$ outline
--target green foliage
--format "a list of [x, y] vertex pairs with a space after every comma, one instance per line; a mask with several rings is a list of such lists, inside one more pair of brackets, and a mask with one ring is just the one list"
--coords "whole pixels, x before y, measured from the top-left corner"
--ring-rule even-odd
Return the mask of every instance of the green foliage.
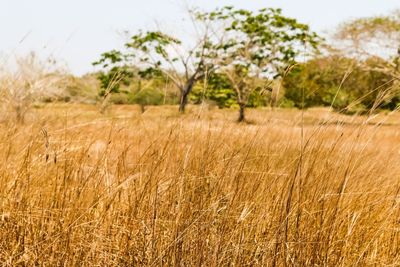
[[[171, 58], [167, 50], [168, 46], [173, 45], [178, 45], [182, 42], [173, 37], [159, 31], [153, 32], [139, 32], [138, 34], [131, 37], [131, 42], [127, 43], [126, 46], [127, 48], [131, 48], [134, 50], [139, 50], [143, 52], [143, 54], [140, 58], [141, 61], [147, 63], [152, 60], [149, 56], [149, 52], [153, 52], [164, 60], [168, 60], [175, 61], [179, 59], [175, 58]], [[153, 62], [157, 66], [161, 66], [162, 62], [160, 61]], [[136, 56], [133, 53], [132, 56]]]
[[111, 102], [115, 104], [138, 104], [142, 106], [153, 105], [160, 105], [166, 103], [170, 103], [171, 101], [170, 97], [167, 91], [164, 92], [159, 89], [164, 88], [168, 85], [163, 77], [155, 75], [145, 79], [138, 76], [130, 81], [130, 86], [125, 88], [119, 92], [112, 94], [111, 98]]
[[[373, 107], [382, 92], [388, 92], [393, 84], [392, 80], [390, 76], [382, 72], [374, 70], [375, 66], [381, 64], [380, 59], [374, 58], [369, 59], [362, 64], [356, 60], [337, 56], [326, 57], [313, 59], [304, 64], [298, 64], [284, 77], [283, 82], [285, 90], [285, 98], [293, 102], [296, 107], [301, 108], [305, 108], [313, 106], [331, 106], [337, 110], [351, 112], [351, 109], [363, 110], [367, 110]], [[397, 96], [383, 99], [380, 104], [380, 108], [392, 108], [396, 107], [398, 100]], [[365, 68], [366, 64], [370, 68]]]
[[295, 103], [291, 100], [287, 99], [288, 98], [283, 97], [279, 102], [277, 106], [280, 108], [293, 108], [295, 107]]
[[117, 50], [111, 50], [111, 51], [101, 54], [101, 58], [97, 61], [92, 63], [94, 65], [100, 65], [104, 68], [109, 67], [107, 66], [122, 62], [127, 58], [119, 51]]
[[[337, 56], [315, 57], [323, 40], [305, 24], [283, 15], [281, 9], [265, 8], [254, 12], [227, 6], [208, 13], [196, 13], [196, 19], [212, 30], [191, 50], [183, 54], [179, 53], [183, 48], [181, 41], [174, 37], [159, 31], [141, 31], [132, 37], [126, 45], [126, 51], [113, 50], [102, 54], [100, 60], [93, 63], [104, 68], [98, 75], [101, 87], [100, 95], [115, 94], [111, 100], [116, 103], [133, 103], [143, 105], [156, 105], [164, 103], [176, 103], [189, 95], [192, 102], [199, 103], [205, 99], [213, 101], [221, 108], [240, 106], [240, 108], [265, 106], [275, 102], [278, 98], [266, 89], [271, 80], [279, 77], [283, 79], [284, 97], [280, 94], [279, 106], [305, 108], [313, 106], [331, 106], [335, 109], [348, 112], [352, 110], [366, 110], [378, 107], [392, 109], [396, 108], [400, 102], [400, 96], [395, 89], [396, 83], [392, 81], [399, 78], [400, 61], [399, 56], [390, 62], [375, 57], [354, 59]], [[400, 13], [396, 16], [386, 16], [358, 19], [342, 25], [340, 33], [343, 40], [351, 40], [355, 43], [387, 36], [396, 36], [400, 42]], [[170, 84], [180, 89], [176, 94], [159, 90]], [[297, 59], [304, 56], [309, 59], [306, 63], [297, 64]], [[206, 89], [200, 81], [207, 76]], [[387, 37], [386, 42], [400, 44]], [[292, 69], [286, 75], [286, 69]]]
[[298, 22], [297, 20], [283, 16], [280, 9], [268, 8], [262, 9], [257, 12], [253, 12], [241, 9], [235, 9], [232, 7], [225, 7], [203, 16], [207, 18], [211, 21], [216, 21], [229, 26], [225, 28], [226, 39], [215, 47], [218, 51], [224, 65], [235, 66], [241, 68], [241, 73], [245, 75], [265, 74], [280, 75], [286, 66], [294, 62], [297, 56], [303, 53], [305, 44], [311, 50], [317, 48], [321, 40], [315, 32], [310, 31], [309, 26]]
[[69, 76], [65, 81], [65, 88], [67, 96], [69, 96], [70, 100], [89, 103], [95, 103], [95, 101], [98, 96], [98, 91], [99, 83], [97, 79], [97, 75], [92, 74], [88, 74], [81, 77]]
[[[272, 75], [279, 76], [284, 68], [293, 62], [303, 49], [303, 45], [307, 45], [311, 48], [316, 48], [320, 40], [316, 34], [310, 31], [307, 25], [299, 23], [294, 19], [283, 16], [280, 9], [264, 9], [254, 12], [226, 7], [209, 13], [197, 13], [196, 20], [206, 25], [207, 30], [210, 26], [229, 25], [223, 29], [222, 35], [209, 37], [217, 32], [209, 31], [198, 42], [194, 48], [185, 54], [180, 53], [182, 46], [181, 41], [174, 37], [159, 31], [141, 31], [132, 37], [126, 45], [127, 52], [122, 52], [114, 50], [103, 54], [101, 59], [94, 65], [101, 65], [109, 71], [99, 73], [99, 79], [104, 89], [102, 93], [118, 93], [121, 85], [129, 85], [133, 76], [128, 63], [136, 62], [139, 66], [139, 76], [146, 79], [162, 74], [169, 78], [179, 89], [181, 96], [180, 110], [184, 110], [186, 98], [198, 81], [207, 75], [211, 77], [208, 83], [210, 88], [205, 92], [196, 88], [197, 93], [191, 98], [197, 103], [201, 97], [216, 101], [219, 107], [231, 107], [235, 100], [241, 107], [266, 105], [265, 97], [262, 93], [262, 87], [256, 86], [253, 82]], [[145, 101], [150, 98], [147, 93], [143, 97], [139, 95], [137, 101]], [[213, 71], [218, 70], [222, 77], [212, 76]], [[178, 69], [183, 69], [183, 73], [179, 73]]]
[[228, 78], [230, 86], [233, 90], [237, 104], [241, 107], [239, 121], [244, 120], [244, 106], [253, 106], [266, 105], [265, 96], [262, 94], [264, 85], [260, 86], [254, 83], [261, 79], [276, 78], [282, 75], [287, 66], [293, 64], [298, 56], [302, 55], [304, 50], [304, 46], [308, 47], [310, 51], [315, 51], [321, 41], [317, 34], [311, 31], [307, 24], [302, 24], [291, 18], [283, 16], [280, 9], [268, 8], [262, 9], [256, 12], [230, 7], [225, 7], [212, 12], [199, 15], [201, 19], [221, 25], [226, 25], [222, 34], [222, 41], [214, 46], [215, 55], [220, 59], [217, 72], [223, 74]]
[[138, 104], [142, 106], [151, 105], [159, 105], [163, 104], [166, 97], [160, 89], [165, 86], [165, 81], [162, 76], [153, 76], [150, 78], [137, 80], [135, 89], [133, 89], [129, 95], [129, 103], [134, 104]]
[[[109, 51], [102, 54], [100, 59], [92, 64], [95, 65], [100, 65], [105, 71], [99, 72], [98, 77], [101, 84], [100, 96], [110, 93], [120, 93], [121, 85], [126, 87], [131, 84], [136, 73], [141, 79], [157, 79], [164, 76], [160, 68], [162, 64], [159, 58], [154, 64], [150, 64], [150, 58], [148, 52], [152, 51], [165, 60], [168, 59], [168, 55], [166, 47], [171, 44], [180, 44], [180, 41], [173, 38], [160, 32], [141, 32], [138, 34], [133, 36], [130, 43], [125, 44], [127, 48], [133, 49], [133, 53], [129, 52], [123, 52], [116, 50]], [[142, 69], [135, 71], [129, 65], [134, 59], [138, 57], [138, 51], [144, 52], [139, 57], [139, 61], [142, 63], [149, 63], [149, 64], [142, 66]]]
[[207, 86], [206, 90], [203, 85], [199, 85], [194, 87], [191, 99], [194, 103], [199, 104], [205, 99], [211, 100], [215, 102], [219, 108], [223, 108], [230, 107], [236, 104], [236, 100], [235, 93], [228, 79], [225, 75], [221, 74], [214, 73], [208, 77]]
[[144, 89], [134, 92], [130, 97], [129, 102], [131, 103], [138, 104], [143, 106], [152, 105], [159, 105], [163, 104], [164, 96], [163, 92], [160, 91], [154, 88], [146, 88], [148, 89]]
[[98, 79], [100, 82], [101, 86], [99, 94], [101, 96], [111, 93], [119, 93], [121, 85], [129, 86], [130, 81], [134, 76], [134, 72], [126, 63], [127, 57], [120, 52], [121, 51], [113, 50], [112, 51], [103, 53], [99, 61], [94, 62], [93, 65], [101, 65], [105, 71], [98, 72]]
[[[135, 63], [139, 70], [137, 74], [142, 78], [147, 79], [157, 76], [162, 76], [172, 82], [181, 94], [179, 98], [180, 102], [180, 111], [183, 112], [189, 95], [194, 85], [205, 76], [205, 73], [212, 69], [212, 65], [205, 62], [211, 58], [204, 54], [209, 51], [211, 46], [207, 39], [207, 35], [196, 41], [197, 42], [193, 49], [188, 50], [183, 47], [181, 41], [174, 37], [165, 33], [158, 31], [139, 31], [139, 33], [132, 36], [129, 42], [125, 44], [126, 51], [122, 52], [114, 50], [108, 53], [103, 54], [103, 59], [93, 64], [103, 64], [104, 68], [110, 64], [114, 67], [107, 73], [99, 76], [101, 83], [112, 87], [109, 92], [113, 93], [118, 92], [120, 81], [124, 83], [128, 77], [127, 85], [131, 77], [127, 75], [129, 70], [126, 65], [120, 64], [125, 61], [132, 65]], [[115, 72], [122, 77], [117, 83], [113, 83]]]
[[121, 85], [128, 86], [130, 83], [130, 81], [133, 76], [133, 72], [129, 70], [129, 68], [125, 66], [126, 67], [115, 67], [111, 68], [108, 72], [99, 72], [98, 76], [99, 82], [100, 80], [101, 88], [99, 94], [100, 96], [104, 96], [107, 93], [119, 93], [120, 91]]
[[[227, 108], [234, 107], [238, 106], [235, 91], [226, 75], [217, 73], [208, 76], [207, 87], [205, 89], [203, 85], [199, 85], [195, 87], [191, 96], [191, 100], [196, 104], [201, 103], [204, 99], [210, 100], [216, 103], [219, 108]], [[265, 93], [260, 86], [253, 89], [249, 97], [246, 107], [257, 107], [268, 106], [270, 99]], [[261, 83], [266, 83], [265, 79], [258, 82]], [[256, 85], [258, 83], [254, 81], [252, 84]]]
[[129, 101], [129, 94], [125, 92], [123, 93], [115, 93], [111, 95], [110, 99], [110, 103], [116, 104], [117, 105], [121, 105], [130, 104]]
[[249, 98], [246, 106], [249, 107], [259, 107], [268, 106], [270, 102], [270, 97], [267, 97], [264, 90], [260, 87], [256, 87], [251, 93], [249, 96]]

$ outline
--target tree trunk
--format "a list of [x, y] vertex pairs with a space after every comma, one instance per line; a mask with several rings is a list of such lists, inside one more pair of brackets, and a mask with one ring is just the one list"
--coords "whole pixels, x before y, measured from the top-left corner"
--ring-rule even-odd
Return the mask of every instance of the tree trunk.
[[144, 104], [140, 104], [140, 108], [142, 114], [143, 113], [146, 111], [145, 106]]
[[188, 96], [192, 90], [195, 83], [197, 79], [196, 80], [196, 75], [193, 75], [186, 83], [181, 92], [180, 102], [179, 109], [180, 112], [183, 113], [185, 112], [185, 108], [188, 102]]
[[240, 103], [239, 106], [240, 107], [239, 111], [239, 115], [238, 122], [244, 122], [245, 120], [245, 105], [244, 103]]
[[181, 94], [179, 107], [179, 111], [180, 113], [184, 113], [185, 112], [185, 108], [187, 104], [188, 100], [188, 93], [186, 91], [182, 91]]

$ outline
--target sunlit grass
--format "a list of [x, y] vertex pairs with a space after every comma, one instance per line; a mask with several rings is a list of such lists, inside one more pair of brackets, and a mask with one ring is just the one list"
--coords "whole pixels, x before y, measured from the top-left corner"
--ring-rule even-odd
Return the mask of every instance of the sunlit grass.
[[370, 120], [365, 117], [335, 115], [324, 110], [309, 110], [304, 113], [294, 110], [249, 110], [250, 124], [236, 124], [236, 111], [191, 107], [187, 115], [179, 116], [175, 107], [150, 107], [143, 115], [136, 106], [114, 106], [106, 115], [100, 115], [95, 106], [75, 105], [49, 105], [29, 112], [24, 124], [17, 124], [11, 119], [3, 119], [0, 130], [0, 262], [12, 266], [20, 264], [53, 266], [160, 265], [192, 266], [251, 265], [275, 266], [288, 265], [303, 266], [400, 265], [399, 205], [400, 139], [397, 126], [398, 115], [380, 115]]

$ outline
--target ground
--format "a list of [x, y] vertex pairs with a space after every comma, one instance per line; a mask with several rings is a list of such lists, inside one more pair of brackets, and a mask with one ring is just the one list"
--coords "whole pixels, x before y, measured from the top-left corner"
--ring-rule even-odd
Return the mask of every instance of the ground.
[[251, 265], [273, 266], [290, 265], [303, 266], [400, 265], [400, 196], [400, 152], [399, 115], [395, 113], [361, 116], [338, 115], [325, 109], [311, 109], [306, 111], [257, 109], [247, 111], [248, 123], [236, 124], [237, 111], [213, 109], [206, 106], [190, 106], [186, 115], [179, 115], [175, 106], [150, 107], [142, 114], [137, 106], [112, 106], [106, 114], [100, 114], [96, 105], [50, 104], [30, 110], [24, 123], [16, 123], [11, 115], [0, 121], [0, 261], [11, 266], [21, 264], [81, 266], [106, 265], [192, 266]]

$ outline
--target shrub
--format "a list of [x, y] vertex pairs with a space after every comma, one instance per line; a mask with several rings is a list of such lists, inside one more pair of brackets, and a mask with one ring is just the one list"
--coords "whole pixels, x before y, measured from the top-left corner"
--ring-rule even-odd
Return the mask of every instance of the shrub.
[[295, 107], [301, 108], [305, 108], [313, 106], [331, 106], [336, 110], [351, 112], [351, 109], [363, 110], [365, 111], [377, 106], [378, 103], [381, 108], [388, 108], [393, 109], [397, 105], [399, 98], [395, 95], [382, 95], [388, 93], [393, 84], [389, 75], [379, 71], [375, 70], [375, 65], [378, 64], [380, 59], [375, 58], [371, 58], [363, 62], [352, 59], [336, 56], [329, 56], [311, 60], [303, 64], [296, 65], [291, 71], [283, 80], [283, 84], [285, 89], [285, 98], [293, 102]]
[[[196, 104], [200, 104], [204, 100], [210, 100], [216, 103], [219, 108], [225, 108], [236, 107], [238, 106], [235, 92], [226, 76], [227, 75], [215, 73], [208, 77], [206, 90], [202, 84], [200, 84], [194, 87], [190, 100]], [[265, 106], [269, 105], [270, 100], [269, 96], [265, 95], [262, 89], [262, 84], [266, 84], [266, 80], [257, 80], [253, 79], [252, 84], [254, 85], [255, 89], [250, 93], [247, 105], [247, 107], [256, 107]]]
[[65, 74], [50, 67], [48, 65], [38, 60], [34, 53], [28, 55], [28, 56], [16, 59], [16, 69], [13, 71], [5, 71], [0, 74], [0, 96], [2, 104], [5, 109], [14, 113], [15, 117], [18, 122], [23, 122], [27, 111], [37, 102], [51, 102], [65, 97]]
[[153, 88], [148, 88], [146, 89], [142, 89], [134, 93], [129, 96], [129, 102], [132, 103], [140, 105], [143, 113], [145, 110], [145, 106], [152, 105], [159, 105], [163, 104], [164, 95], [163, 92]]

